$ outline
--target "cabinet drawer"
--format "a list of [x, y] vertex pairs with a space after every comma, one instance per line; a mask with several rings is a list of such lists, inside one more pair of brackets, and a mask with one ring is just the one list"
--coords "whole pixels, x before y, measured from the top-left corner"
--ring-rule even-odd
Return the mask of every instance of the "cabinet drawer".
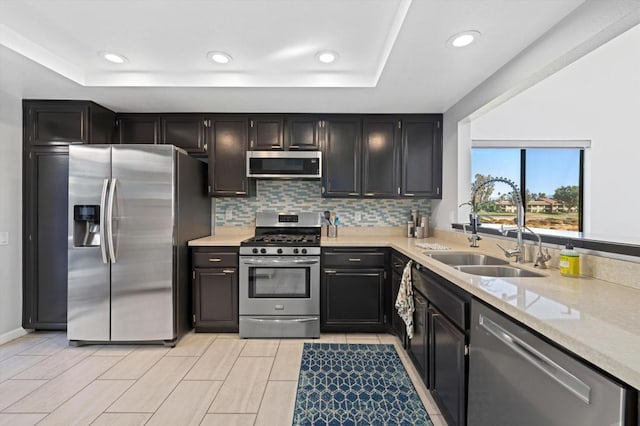
[[435, 307], [458, 327], [465, 331], [468, 327], [468, 301], [458, 296], [445, 288], [443, 283], [438, 282], [437, 280], [421, 270], [419, 271], [414, 270], [413, 273], [414, 286], [416, 290], [425, 296], [429, 301]]
[[212, 267], [216, 268], [223, 267], [233, 267], [238, 265], [238, 254], [230, 252], [195, 252], [192, 259], [193, 261], [192, 267], [197, 268], [203, 268]]
[[385, 252], [357, 252], [328, 252], [324, 254], [324, 266], [343, 266], [366, 267], [385, 267]]
[[397, 273], [401, 275], [403, 274], [408, 258], [405, 257], [394, 253], [391, 258], [391, 265], [393, 272]]

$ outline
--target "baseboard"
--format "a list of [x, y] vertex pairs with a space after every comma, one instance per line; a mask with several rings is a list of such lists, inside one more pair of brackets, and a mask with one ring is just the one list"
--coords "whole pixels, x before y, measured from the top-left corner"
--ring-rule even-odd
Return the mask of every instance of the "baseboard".
[[17, 338], [25, 335], [31, 332], [31, 330], [27, 330], [21, 327], [20, 327], [16, 329], [5, 333], [0, 335], [0, 345], [8, 342]]

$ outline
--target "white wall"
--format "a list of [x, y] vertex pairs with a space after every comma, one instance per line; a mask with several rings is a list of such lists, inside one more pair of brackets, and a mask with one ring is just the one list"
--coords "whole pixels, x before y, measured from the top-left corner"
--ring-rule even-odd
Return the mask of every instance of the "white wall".
[[21, 246], [21, 224], [22, 156], [22, 123], [21, 100], [0, 89], [0, 232], [9, 231], [9, 246], [0, 246], [0, 342], [21, 334], [22, 297]]
[[458, 205], [469, 200], [471, 176], [470, 165], [471, 131], [469, 121], [477, 119], [494, 109], [624, 32], [640, 23], [640, 3], [621, 0], [612, 0], [605, 2], [594, 0], [586, 0], [582, 5], [506, 64], [447, 111], [444, 115], [443, 142], [443, 200], [432, 203], [433, 210], [432, 219], [438, 229], [450, 229], [451, 221], [463, 221], [467, 219], [468, 208], [459, 208]]
[[513, 139], [517, 140], [546, 139], [591, 139], [591, 151], [586, 165], [585, 192], [589, 197], [585, 206], [585, 232], [608, 239], [621, 239], [640, 235], [640, 223], [634, 215], [640, 210], [640, 199], [636, 185], [640, 154], [640, 26], [637, 26], [471, 123], [471, 139]]

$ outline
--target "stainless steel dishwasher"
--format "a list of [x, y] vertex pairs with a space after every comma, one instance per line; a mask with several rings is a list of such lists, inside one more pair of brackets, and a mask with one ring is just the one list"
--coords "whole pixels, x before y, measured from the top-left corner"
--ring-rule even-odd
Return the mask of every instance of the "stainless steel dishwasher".
[[468, 412], [468, 425], [498, 426], [503, 425], [535, 426], [572, 425], [588, 426], [625, 425], [625, 413], [626, 389], [621, 385], [590, 368], [551, 345], [505, 316], [475, 300], [472, 303], [472, 317], [470, 341]]

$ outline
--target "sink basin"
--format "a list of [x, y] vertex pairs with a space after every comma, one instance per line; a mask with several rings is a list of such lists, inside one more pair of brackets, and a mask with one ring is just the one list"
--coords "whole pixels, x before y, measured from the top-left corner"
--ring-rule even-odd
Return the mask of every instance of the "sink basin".
[[527, 270], [509, 266], [489, 265], [462, 265], [453, 267], [456, 269], [469, 274], [491, 277], [544, 277], [545, 275]]
[[507, 260], [485, 255], [484, 254], [465, 252], [450, 252], [446, 253], [432, 253], [428, 255], [433, 259], [451, 266], [468, 265], [506, 265], [509, 263]]

